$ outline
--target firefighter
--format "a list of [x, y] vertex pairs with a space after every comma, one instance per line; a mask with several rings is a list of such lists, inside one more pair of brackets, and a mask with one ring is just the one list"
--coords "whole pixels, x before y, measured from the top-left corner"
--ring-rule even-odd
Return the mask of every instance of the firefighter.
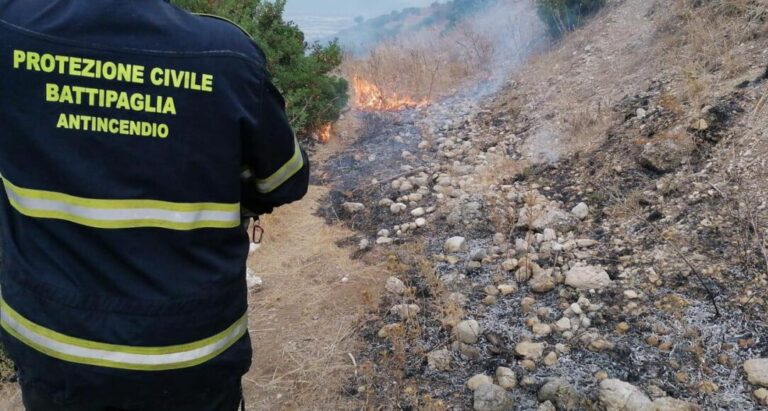
[[234, 24], [218, 18], [188, 14], [163, 0], [0, 0], [0, 242], [3, 246], [3, 264], [0, 270], [0, 318], [4, 345], [17, 366], [24, 405], [31, 411], [101, 410], [232, 411], [241, 406], [240, 378], [250, 368], [252, 352], [248, 333], [245, 265], [249, 247], [247, 234], [241, 223], [242, 213], [262, 214], [303, 197], [308, 187], [309, 164], [288, 123], [283, 100], [268, 77], [264, 55], [250, 37]]

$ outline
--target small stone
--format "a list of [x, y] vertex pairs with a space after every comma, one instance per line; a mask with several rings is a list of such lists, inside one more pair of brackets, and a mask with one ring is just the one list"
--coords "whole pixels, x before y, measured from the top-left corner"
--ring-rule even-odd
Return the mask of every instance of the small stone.
[[622, 334], [626, 334], [631, 328], [629, 324], [625, 322], [621, 322], [623, 323], [619, 323], [616, 327], [616, 332]]
[[491, 306], [497, 304], [498, 300], [499, 299], [495, 296], [486, 296], [483, 300], [483, 304], [487, 306]]
[[574, 288], [581, 290], [592, 290], [590, 289], [600, 290], [611, 285], [612, 281], [606, 271], [601, 268], [593, 266], [574, 266], [566, 275], [566, 284]]
[[752, 359], [744, 363], [744, 370], [747, 374], [748, 380], [751, 384], [768, 388], [768, 359]]
[[660, 343], [660, 340], [658, 336], [654, 335], [649, 335], [645, 340], [647, 344], [654, 347], [658, 347]]
[[361, 239], [358, 246], [359, 250], [364, 251], [369, 249], [370, 247], [370, 242], [369, 240], [364, 238], [365, 239]]
[[420, 311], [420, 306], [413, 304], [399, 304], [401, 305], [396, 305], [391, 308], [390, 313], [399, 316], [402, 320], [411, 319], [417, 317]]
[[626, 299], [633, 300], [639, 298], [639, 296], [637, 292], [632, 290], [628, 290], [624, 292], [624, 295]]
[[457, 236], [458, 237], [453, 237], [447, 240], [444, 247], [446, 252], [451, 253], [456, 253], [464, 249], [467, 240], [463, 237]]
[[702, 408], [697, 405], [687, 402], [668, 397], [663, 397], [653, 401], [652, 406], [649, 411], [702, 411]]
[[718, 385], [711, 381], [703, 381], [699, 383], [697, 387], [699, 392], [703, 394], [712, 394], [718, 391], [719, 391], [720, 387]]
[[534, 275], [529, 284], [533, 292], [538, 293], [546, 293], [552, 290], [556, 287], [556, 282], [551, 270], [542, 270]]
[[390, 231], [386, 229], [383, 229], [378, 232], [377, 236], [382, 237], [389, 237], [390, 235]]
[[554, 352], [550, 352], [550, 353], [546, 355], [543, 361], [543, 363], [547, 366], [554, 366], [558, 361], [558, 357], [556, 353]]
[[411, 211], [411, 215], [414, 217], [423, 217], [426, 213], [425, 209], [420, 207]]
[[537, 411], [557, 411], [557, 410], [554, 404], [550, 401], [547, 401], [543, 403], [538, 406]]
[[355, 214], [364, 211], [366, 207], [365, 206], [364, 204], [360, 203], [347, 202], [342, 205], [342, 207], [347, 213], [351, 214]]
[[435, 370], [444, 372], [450, 370], [452, 361], [452, 356], [451, 352], [445, 349], [441, 349], [443, 350], [434, 351], [428, 354], [428, 364], [429, 368]]
[[517, 344], [515, 350], [518, 355], [526, 359], [533, 360], [537, 360], [541, 358], [546, 345], [542, 343], [522, 342]]
[[516, 293], [518, 290], [516, 286], [508, 284], [502, 284], [504, 285], [499, 285], [498, 288], [499, 292], [504, 296], [507, 296]]
[[263, 287], [263, 279], [255, 274], [257, 273], [248, 267], [246, 274], [246, 278], [247, 286], [250, 291], [260, 291]]
[[493, 384], [493, 379], [489, 376], [482, 374], [478, 374], [469, 379], [466, 385], [469, 390], [474, 391], [481, 385], [486, 384]]
[[390, 210], [392, 214], [399, 214], [407, 209], [407, 205], [400, 203], [395, 203], [390, 206]]
[[600, 352], [612, 350], [614, 348], [614, 344], [606, 340], [602, 339], [598, 339], [591, 342], [588, 347], [589, 350], [595, 352]]
[[379, 237], [378, 239], [377, 237], [376, 244], [379, 245], [384, 245], [391, 244], [395, 241], [391, 238], [387, 237]]
[[480, 326], [478, 322], [474, 320], [467, 320], [461, 322], [456, 326], [455, 330], [455, 334], [459, 342], [467, 344], [476, 344], [482, 331]]
[[427, 222], [427, 220], [423, 218], [419, 218], [415, 220], [415, 222], [416, 226], [420, 228], [426, 226]]
[[581, 220], [582, 220], [586, 219], [589, 215], [589, 206], [585, 203], [581, 202], [583, 203], [580, 203], [571, 210], [571, 213], [576, 217]]
[[583, 312], [580, 305], [577, 303], [575, 303], [570, 306], [570, 308], [574, 314], [578, 315], [582, 315], [583, 313]]
[[643, 108], [638, 108], [636, 111], [636, 115], [638, 119], [642, 119], [646, 117], [647, 115], [647, 111]]
[[502, 269], [508, 272], [514, 271], [518, 266], [519, 265], [519, 261], [515, 259], [506, 259], [502, 264]]
[[595, 375], [595, 379], [599, 382], [601, 382], [609, 378], [609, 376], [607, 372], [605, 371], [598, 371]]
[[582, 404], [582, 399], [577, 390], [570, 385], [565, 379], [557, 378], [558, 379], [553, 379], [544, 384], [538, 393], [539, 402], [550, 401], [555, 404], [557, 409], [564, 410], [578, 410], [583, 409]]
[[493, 384], [482, 384], [474, 391], [474, 398], [473, 407], [475, 411], [507, 411], [514, 408], [514, 401], [504, 388]]
[[532, 360], [527, 359], [520, 362], [520, 366], [524, 369], [528, 371], [534, 371], [536, 368], [536, 363]]
[[393, 294], [400, 295], [404, 294], [406, 290], [405, 284], [399, 279], [395, 277], [390, 277], [387, 281], [385, 287], [386, 291]]
[[709, 129], [709, 125], [707, 121], [704, 119], [699, 119], [695, 121], [693, 125], [693, 129], [700, 131], [704, 131], [708, 129]]
[[479, 262], [483, 261], [487, 256], [487, 252], [488, 251], [483, 248], [479, 248], [481, 249], [476, 249], [471, 251], [470, 256], [471, 261]]
[[764, 388], [760, 388], [754, 392], [754, 395], [760, 405], [767, 406], [768, 406], [768, 390]]
[[517, 378], [515, 373], [512, 369], [504, 367], [498, 367], [496, 373], [496, 378], [500, 387], [507, 389], [514, 389], [517, 385]]
[[560, 332], [564, 332], [570, 330], [571, 330], [571, 322], [569, 318], [564, 317], [556, 322], [555, 324], [555, 328]]
[[533, 333], [538, 337], [545, 337], [549, 336], [552, 332], [552, 328], [550, 325], [544, 324], [535, 324], [532, 328]]
[[599, 396], [600, 400], [606, 408], [606, 411], [644, 411], [652, 408], [652, 401], [638, 388], [631, 384], [615, 379], [608, 379], [600, 382]]

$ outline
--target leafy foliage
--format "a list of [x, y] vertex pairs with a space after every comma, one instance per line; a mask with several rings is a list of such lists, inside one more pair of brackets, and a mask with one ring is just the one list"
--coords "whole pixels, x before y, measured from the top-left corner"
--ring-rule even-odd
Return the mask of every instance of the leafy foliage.
[[555, 38], [561, 37], [565, 33], [573, 30], [582, 24], [585, 20], [593, 15], [606, 4], [606, 0], [536, 0], [538, 13], [541, 19], [546, 25], [550, 35]]
[[193, 12], [212, 14], [228, 18], [250, 33], [266, 54], [268, 61], [268, 67], [273, 76], [273, 81], [286, 98], [289, 119], [299, 135], [305, 135], [325, 124], [337, 121], [348, 100], [348, 85], [346, 80], [333, 74], [342, 62], [342, 50], [336, 41], [324, 45], [317, 43], [309, 44], [305, 41], [303, 32], [292, 22], [286, 22], [283, 17], [286, 0], [277, 0], [273, 2], [262, 0], [173, 0], [173, 4]]

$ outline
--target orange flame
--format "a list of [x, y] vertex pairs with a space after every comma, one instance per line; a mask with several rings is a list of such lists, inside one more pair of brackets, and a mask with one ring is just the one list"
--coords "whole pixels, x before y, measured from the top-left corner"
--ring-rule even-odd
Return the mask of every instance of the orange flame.
[[332, 123], [326, 123], [318, 128], [317, 133], [316, 131], [318, 141], [321, 143], [326, 143], [330, 141], [332, 136]]
[[428, 99], [424, 98], [420, 100], [409, 97], [399, 96], [397, 94], [387, 95], [375, 84], [362, 78], [355, 76], [353, 80], [354, 98], [354, 102], [357, 108], [368, 111], [396, 111], [411, 108], [420, 108], [426, 106], [430, 103]]

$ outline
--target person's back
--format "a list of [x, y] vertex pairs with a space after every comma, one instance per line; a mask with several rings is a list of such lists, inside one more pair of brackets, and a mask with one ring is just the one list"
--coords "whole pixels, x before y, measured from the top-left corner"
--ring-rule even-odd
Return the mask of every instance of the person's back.
[[[203, 404], [213, 395], [237, 384], [250, 365], [251, 353], [246, 319], [247, 300], [244, 271], [248, 251], [247, 236], [241, 225], [241, 203], [258, 214], [304, 196], [309, 167], [286, 121], [281, 99], [267, 78], [264, 57], [255, 44], [235, 26], [221, 20], [190, 15], [161, 0], [0, 0], [0, 171], [3, 187], [0, 193], [0, 229], [4, 258], [0, 274], [3, 340], [17, 364], [25, 398], [49, 398], [60, 406], [82, 403], [126, 409], [171, 409], [179, 403]], [[242, 187], [241, 177], [245, 166], [253, 177], [253, 186]]]

